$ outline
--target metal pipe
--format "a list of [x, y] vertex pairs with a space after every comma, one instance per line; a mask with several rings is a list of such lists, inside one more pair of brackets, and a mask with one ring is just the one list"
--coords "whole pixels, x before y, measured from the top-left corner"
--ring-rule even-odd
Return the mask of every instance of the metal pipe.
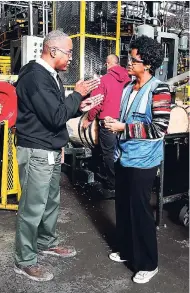
[[165, 30], [167, 33], [167, 17], [168, 7], [168, 3], [166, 3], [166, 13], [165, 26]]
[[16, 4], [4, 2], [0, 2], [3, 4], [7, 4], [5, 5], [12, 6], [23, 7], [27, 8], [28, 6], [29, 5]]
[[[1, 1], [1, 4], [6, 4], [8, 6], [13, 6], [17, 7], [28, 8], [28, 5], [20, 4], [9, 3], [4, 1]], [[42, 5], [38, 6], [38, 9], [42, 10], [44, 8], [41, 6]], [[48, 11], [51, 10], [48, 6]]]
[[163, 17], [162, 15], [163, 20], [162, 24], [161, 31], [164, 32], [164, 28], [165, 22], [164, 17], [165, 9], [164, 11], [165, 7], [165, 4], [164, 6], [165, 2], [164, 0], [161, 5], [162, 5], [163, 11]]
[[32, 1], [29, 1], [29, 35], [32, 36], [33, 34], [33, 8]]
[[125, 17], [123, 18], [122, 19], [122, 20], [129, 21], [134, 21], [134, 23], [140, 23], [144, 24], [144, 21], [142, 20], [137, 20], [139, 19], [134, 20], [133, 18]]
[[168, 57], [167, 56], [167, 43], [164, 43], [164, 58]]
[[43, 37], [46, 35], [45, 28], [45, 4], [43, 0], [42, 9], [42, 15], [43, 29], [42, 31]]
[[89, 8], [89, 12], [88, 19], [89, 21], [93, 22], [95, 18], [95, 3], [96, 2], [92, 1], [88, 3]]
[[162, 9], [164, 10], [163, 17], [163, 32], [167, 32], [167, 15], [168, 5], [166, 1], [163, 1], [164, 8]]
[[187, 72], [185, 72], [177, 76], [175, 76], [167, 80], [166, 83], [169, 85], [173, 85], [173, 84], [183, 80], [189, 77], [190, 75], [188, 70]]
[[183, 15], [182, 26], [183, 30], [185, 26], [185, 2], [183, 2]]
[[1, 17], [2, 21], [2, 28], [6, 27], [5, 26], [5, 11], [4, 2], [2, 5], [2, 19]]
[[152, 14], [153, 12], [153, 19], [152, 17], [153, 21], [153, 25], [156, 26], [158, 25], [158, 21], [159, 21], [158, 17], [160, 12], [160, 6], [161, 6], [160, 2], [156, 1], [153, 1], [153, 9]]
[[144, 24], [146, 24], [146, 13], [147, 5], [143, 0], [143, 13], [142, 14], [144, 18]]
[[46, 21], [45, 22], [46, 26], [46, 30], [45, 31], [47, 36], [48, 32], [48, 1], [46, 1], [45, 15], [46, 15], [45, 19]]

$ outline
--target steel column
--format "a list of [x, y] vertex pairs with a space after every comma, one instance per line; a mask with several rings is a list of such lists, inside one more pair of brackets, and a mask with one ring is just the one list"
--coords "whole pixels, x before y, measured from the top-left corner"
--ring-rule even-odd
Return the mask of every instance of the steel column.
[[45, 31], [45, 35], [49, 34], [48, 33], [48, 1], [46, 1], [45, 15], [45, 27], [46, 27]]
[[52, 26], [53, 30], [56, 30], [56, 3], [57, 2], [53, 1], [53, 5], [51, 6], [53, 6], [52, 21]]

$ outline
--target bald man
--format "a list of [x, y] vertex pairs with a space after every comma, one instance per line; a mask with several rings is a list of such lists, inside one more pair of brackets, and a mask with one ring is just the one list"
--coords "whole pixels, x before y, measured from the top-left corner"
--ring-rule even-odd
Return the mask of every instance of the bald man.
[[37, 281], [47, 281], [53, 279], [53, 274], [47, 271], [46, 267], [40, 266], [37, 262], [37, 253], [40, 252], [49, 255], [65, 257], [70, 257], [76, 255], [76, 250], [72, 247], [64, 247], [58, 246], [58, 242], [56, 229], [60, 200], [59, 184], [61, 171], [61, 148], [67, 144], [69, 136], [66, 127], [66, 122], [75, 115], [79, 108], [85, 111], [89, 110], [92, 105], [101, 102], [93, 99], [82, 100], [85, 96], [98, 86], [99, 80], [79, 81], [75, 87], [74, 92], [65, 99], [65, 92], [58, 75], [58, 71], [66, 71], [72, 59], [72, 52], [73, 48], [72, 41], [67, 35], [60, 31], [52, 31], [44, 38], [42, 55], [39, 60], [30, 62], [21, 69], [16, 87], [18, 99], [18, 114], [16, 126], [17, 136], [17, 157], [19, 168], [20, 181], [22, 192], [17, 218], [16, 234], [15, 267], [15, 272], [26, 276], [30, 279]]
[[119, 65], [119, 59], [117, 55], [111, 54], [109, 55], [108, 55], [106, 60], [107, 70], [112, 67], [116, 65]]
[[88, 118], [83, 125], [86, 129], [96, 117], [99, 121], [99, 144], [103, 159], [105, 167], [106, 179], [103, 183], [103, 194], [104, 198], [113, 198], [115, 195], [115, 183], [114, 160], [114, 152], [116, 141], [116, 134], [109, 131], [105, 128], [103, 123], [106, 116], [109, 116], [113, 118], [118, 119], [119, 116], [120, 102], [124, 86], [130, 81], [127, 70], [119, 65], [119, 59], [116, 55], [112, 54], [106, 58], [107, 73], [101, 78], [101, 82], [97, 89], [94, 90], [91, 94], [93, 95], [100, 94], [104, 95], [103, 101], [97, 106], [92, 109], [88, 112]]

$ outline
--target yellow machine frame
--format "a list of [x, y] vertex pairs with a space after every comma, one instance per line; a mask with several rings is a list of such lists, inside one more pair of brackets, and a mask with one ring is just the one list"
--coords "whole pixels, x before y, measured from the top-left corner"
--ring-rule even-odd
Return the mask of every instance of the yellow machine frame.
[[1, 75], [0, 73], [0, 81], [4, 81], [12, 83], [17, 81], [18, 77], [18, 75]]
[[8, 121], [3, 121], [4, 125], [3, 149], [2, 167], [1, 186], [0, 208], [0, 209], [17, 210], [18, 210], [18, 204], [16, 203], [14, 204], [8, 203], [8, 196], [11, 195], [16, 195], [16, 199], [18, 203], [19, 202], [21, 194], [19, 179], [18, 165], [16, 157], [16, 148], [14, 144], [14, 136], [15, 136], [11, 129], [8, 128]]
[[5, 75], [10, 74], [11, 70], [11, 60], [10, 56], [0, 56], [0, 74], [4, 74]]
[[[116, 33], [116, 37], [111, 37], [100, 35], [87, 34], [85, 33], [86, 15], [86, 1], [80, 1], [80, 34], [70, 35], [70, 38], [75, 38], [80, 37], [80, 79], [84, 78], [85, 72], [85, 64], [84, 60], [85, 48], [85, 38], [92, 38], [108, 40], [112, 40], [116, 42], [116, 49], [115, 54], [118, 55], [120, 54], [120, 34], [121, 14], [121, 1], [119, 0], [117, 4], [117, 18]], [[54, 1], [53, 4], [53, 29], [56, 29], [57, 25], [56, 24], [56, 6], [55, 8], [56, 3]]]

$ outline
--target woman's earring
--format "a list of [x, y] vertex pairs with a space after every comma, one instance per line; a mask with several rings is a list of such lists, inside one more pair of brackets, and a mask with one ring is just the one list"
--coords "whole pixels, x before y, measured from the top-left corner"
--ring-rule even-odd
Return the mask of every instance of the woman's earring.
[[143, 70], [145, 71], [149, 71], [151, 67], [152, 66], [147, 65], [149, 66], [145, 66], [147, 67]]

